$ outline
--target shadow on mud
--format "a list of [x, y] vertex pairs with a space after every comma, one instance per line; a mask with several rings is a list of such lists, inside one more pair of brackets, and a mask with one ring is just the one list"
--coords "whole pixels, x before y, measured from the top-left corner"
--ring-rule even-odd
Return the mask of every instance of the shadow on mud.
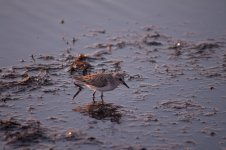
[[110, 120], [112, 122], [120, 123], [120, 120], [122, 116], [122, 114], [119, 110], [120, 107], [121, 109], [121, 106], [118, 106], [111, 103], [99, 102], [94, 102], [96, 103], [90, 102], [92, 103], [84, 104], [83, 106], [79, 106], [73, 109], [74, 111], [79, 112], [85, 115], [87, 115], [98, 120]]

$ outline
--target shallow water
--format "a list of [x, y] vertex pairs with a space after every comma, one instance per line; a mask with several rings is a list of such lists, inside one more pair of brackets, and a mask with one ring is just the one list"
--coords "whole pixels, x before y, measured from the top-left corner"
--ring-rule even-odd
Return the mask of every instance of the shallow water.
[[[210, 1], [179, 1], [175, 0], [170, 2], [162, 1], [151, 1], [143, 0], [138, 2], [134, 1], [71, 1], [66, 2], [56, 1], [22, 1], [0, 1], [1, 28], [0, 47], [0, 70], [0, 94], [1, 98], [0, 107], [0, 136], [0, 145], [2, 149], [35, 149], [39, 148], [46, 149], [147, 149], [226, 149], [225, 119], [226, 59], [225, 40], [226, 34], [225, 23], [225, 4], [223, 0], [216, 2]], [[113, 91], [104, 93], [104, 104], [100, 103], [100, 93], [96, 93], [97, 104], [92, 104], [92, 91], [85, 89], [72, 101], [72, 97], [78, 89], [74, 86], [72, 77], [84, 73], [84, 68], [73, 68], [72, 72], [67, 72], [68, 68], [79, 54], [85, 54], [86, 58], [81, 61], [92, 65], [85, 71], [92, 72], [105, 70], [110, 71], [123, 71], [127, 73], [126, 81], [131, 89], [121, 86]]]

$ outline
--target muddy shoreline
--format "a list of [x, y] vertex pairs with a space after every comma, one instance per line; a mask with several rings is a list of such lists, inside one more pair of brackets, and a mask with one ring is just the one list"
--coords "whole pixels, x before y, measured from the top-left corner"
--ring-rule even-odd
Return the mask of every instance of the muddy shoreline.
[[[32, 2], [0, 2], [7, 8], [14, 8], [14, 13], [8, 13], [5, 8], [0, 11], [5, 21], [3, 34], [1, 38], [0, 77], [0, 149], [119, 149], [137, 150], [156, 149], [226, 149], [225, 111], [226, 105], [225, 101], [226, 77], [226, 52], [225, 31], [222, 27], [225, 23], [214, 16], [223, 16], [224, 10], [220, 4], [225, 2], [214, 3], [209, 1], [204, 5], [200, 2], [186, 2], [187, 6], [177, 1], [167, 3], [169, 7], [164, 6], [162, 1], [142, 1], [142, 3], [132, 1], [127, 5], [123, 2], [104, 2], [100, 1], [94, 2], [88, 0], [84, 2], [55, 2], [47, 1], [45, 6]], [[116, 90], [104, 93], [104, 103], [100, 98], [100, 93], [96, 93], [96, 104], [92, 100], [92, 92], [85, 88], [73, 101], [73, 96], [78, 89], [73, 83], [73, 76], [80, 76], [96, 72], [119, 72], [124, 72], [126, 76], [126, 82], [131, 89], [120, 86]], [[209, 14], [211, 22], [209, 27], [202, 25], [209, 20], [200, 14], [192, 18], [193, 11]], [[198, 8], [214, 8], [220, 10], [213, 14]], [[10, 27], [16, 36], [9, 36], [5, 31], [9, 33]], [[78, 16], [72, 14], [84, 13], [83, 20]], [[14, 29], [13, 21], [18, 23], [18, 30]], [[27, 24], [23, 23], [13, 15], [23, 19]], [[63, 13], [60, 8], [67, 8]], [[179, 24], [175, 18], [180, 19]]]

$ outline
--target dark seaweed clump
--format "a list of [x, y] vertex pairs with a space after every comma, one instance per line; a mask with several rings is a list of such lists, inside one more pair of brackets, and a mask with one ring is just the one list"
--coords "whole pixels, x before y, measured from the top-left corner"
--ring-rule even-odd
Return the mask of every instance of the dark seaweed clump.
[[29, 120], [24, 123], [20, 123], [19, 121], [12, 119], [8, 119], [10, 120], [0, 120], [0, 134], [1, 134], [4, 141], [8, 144], [16, 146], [29, 146], [35, 143], [38, 143], [44, 140], [48, 140], [48, 136], [46, 134], [46, 129], [42, 127], [40, 122], [38, 121], [33, 120]]

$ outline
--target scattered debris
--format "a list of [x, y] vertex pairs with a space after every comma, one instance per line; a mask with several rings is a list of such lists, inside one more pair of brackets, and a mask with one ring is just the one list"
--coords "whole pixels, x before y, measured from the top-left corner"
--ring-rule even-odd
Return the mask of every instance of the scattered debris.
[[49, 55], [41, 55], [37, 58], [39, 59], [46, 60], [46, 61], [50, 60], [54, 60], [54, 57]]
[[218, 48], [221, 46], [216, 42], [202, 42], [195, 44], [193, 48], [194, 49], [200, 50], [198, 51], [196, 52], [198, 53], [202, 53], [205, 51], [203, 50], [210, 49]]
[[14, 97], [10, 94], [0, 94], [0, 100], [5, 103], [8, 101], [12, 100], [16, 100], [17, 98]]
[[42, 127], [41, 128], [41, 123], [38, 121], [33, 120], [29, 120], [26, 122], [21, 123], [16, 120], [12, 119], [8, 119], [10, 120], [0, 120], [1, 129], [0, 127], [1, 132], [4, 132], [4, 140], [9, 144], [17, 146], [22, 146], [31, 145], [35, 143], [41, 142], [43, 140], [47, 140], [48, 138], [48, 136], [46, 134], [46, 129]]
[[168, 49], [175, 49], [179, 50], [190, 46], [189, 45], [186, 41], [177, 40], [179, 41], [177, 41], [174, 43], [173, 44], [173, 45], [168, 47]]
[[65, 133], [65, 138], [68, 140], [79, 140], [83, 139], [86, 135], [80, 131], [76, 131], [73, 129], [68, 129]]
[[210, 90], [216, 89], [212, 86], [211, 85]]
[[63, 19], [59, 22], [62, 24], [66, 23], [65, 22]]
[[155, 41], [152, 39], [157, 37], [155, 36], [157, 36], [158, 38], [159, 34], [158, 36], [156, 34], [154, 37], [153, 35], [149, 35], [149, 34], [145, 36], [142, 41], [143, 41], [143, 43], [149, 46], [160, 46], [163, 44], [160, 42]]
[[19, 123], [15, 120], [11, 118], [12, 119], [6, 120], [0, 120], [0, 129], [1, 131], [6, 130], [4, 131], [9, 131], [13, 129], [17, 128], [22, 124]]
[[95, 51], [91, 54], [90, 55], [90, 56], [99, 58], [100, 59], [104, 59], [103, 55], [107, 55], [111, 54], [111, 51], [109, 49], [105, 49], [103, 50], [99, 50]]
[[204, 127], [201, 131], [201, 133], [203, 133], [207, 135], [212, 136], [212, 137], [216, 135], [216, 131], [218, 131], [216, 129], [208, 128], [209, 127]]
[[106, 32], [106, 30], [102, 29], [94, 29], [90, 30], [90, 32], [95, 33], [105, 34]]
[[129, 76], [129, 80], [128, 78], [129, 81], [134, 80], [139, 81], [143, 81], [145, 79], [141, 76], [143, 75], [137, 74], [135, 75], [133, 75]]
[[68, 72], [69, 70], [72, 74], [73, 71], [79, 72], [81, 71], [83, 75], [87, 74], [87, 73], [92, 67], [90, 63], [86, 61], [90, 58], [88, 56], [84, 54], [80, 54], [77, 58], [76, 57], [73, 63], [72, 61], [72, 63], [67, 69]]
[[196, 142], [193, 140], [186, 140], [185, 143], [189, 144], [196, 145]]
[[190, 100], [180, 100], [182, 101], [176, 100], [172, 100], [174, 101], [170, 101], [164, 102], [160, 104], [163, 108], [178, 109], [193, 109], [193, 108], [197, 109], [201, 109], [202, 107], [196, 104]]
[[39, 74], [35, 76], [31, 76], [27, 74], [24, 74], [21, 80], [11, 81], [0, 81], [1, 84], [0, 85], [1, 92], [9, 90], [16, 92], [14, 93], [22, 92], [26, 90], [30, 90], [29, 91], [42, 87], [41, 86], [53, 85], [52, 84], [50, 77], [47, 72], [48, 71], [42, 71], [38, 73]]
[[32, 53], [31, 57], [34, 63], [36, 61], [33, 54]]
[[72, 43], [74, 46], [75, 44], [75, 42], [79, 40], [77, 39], [74, 37], [73, 36]]

